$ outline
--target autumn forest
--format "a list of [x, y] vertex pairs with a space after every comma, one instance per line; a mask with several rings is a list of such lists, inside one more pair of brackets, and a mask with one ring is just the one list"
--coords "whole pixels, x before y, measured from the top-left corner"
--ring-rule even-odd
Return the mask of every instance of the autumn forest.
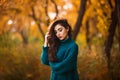
[[52, 21], [59, 18], [66, 18], [71, 26], [72, 28], [72, 37], [78, 45], [79, 46], [78, 63], [77, 68], [78, 66], [78, 72], [80, 80], [120, 80], [120, 0], [0, 0], [0, 80], [49, 80], [51, 71], [50, 67], [46, 66], [41, 63], [40, 58], [42, 47], [44, 43], [44, 38], [49, 26]]

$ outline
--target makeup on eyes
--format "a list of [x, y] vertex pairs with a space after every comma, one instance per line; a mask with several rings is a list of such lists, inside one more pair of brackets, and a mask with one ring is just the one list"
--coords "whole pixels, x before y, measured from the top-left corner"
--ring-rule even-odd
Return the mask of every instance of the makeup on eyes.
[[62, 30], [62, 28], [59, 28], [58, 31], [61, 32]]
[[64, 29], [61, 28], [59, 28], [56, 30], [55, 31], [56, 34], [58, 30], [60, 32]]

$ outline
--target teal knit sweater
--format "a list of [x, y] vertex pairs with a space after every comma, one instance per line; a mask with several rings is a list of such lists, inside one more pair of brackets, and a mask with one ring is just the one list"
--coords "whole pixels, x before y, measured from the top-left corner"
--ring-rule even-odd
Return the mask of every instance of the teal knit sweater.
[[48, 47], [44, 47], [44, 46], [42, 47], [41, 60], [43, 64], [48, 65], [50, 66], [52, 71], [51, 75], [50, 80], [79, 80], [78, 76], [77, 67], [77, 62], [78, 48], [77, 44], [70, 38], [67, 39], [62, 41], [59, 42], [61, 42], [57, 52], [57, 60], [59, 61], [55, 62], [52, 62], [48, 61]]

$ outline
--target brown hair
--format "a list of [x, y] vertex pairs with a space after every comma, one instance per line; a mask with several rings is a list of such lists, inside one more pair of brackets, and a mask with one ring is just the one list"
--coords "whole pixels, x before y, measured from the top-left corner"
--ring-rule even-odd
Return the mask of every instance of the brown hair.
[[49, 27], [50, 27], [49, 32], [50, 37], [48, 37], [48, 41], [49, 47], [48, 54], [49, 52], [48, 57], [49, 61], [56, 62], [57, 60], [56, 54], [59, 46], [60, 45], [60, 41], [57, 37], [54, 30], [55, 26], [59, 24], [60, 25], [66, 28], [67, 29], [69, 29], [68, 34], [69, 37], [71, 37], [71, 28], [66, 19], [57, 19], [59, 20], [55, 20]]

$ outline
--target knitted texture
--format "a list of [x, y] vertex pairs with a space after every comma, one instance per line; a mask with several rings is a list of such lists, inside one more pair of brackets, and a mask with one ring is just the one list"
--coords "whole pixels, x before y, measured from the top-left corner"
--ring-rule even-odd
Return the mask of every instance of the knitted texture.
[[48, 61], [48, 47], [42, 47], [42, 49], [41, 60], [43, 64], [48, 65], [50, 66], [52, 71], [51, 75], [50, 80], [79, 80], [78, 76], [77, 67], [77, 61], [78, 49], [78, 45], [70, 38], [67, 39], [62, 41], [59, 42], [61, 42], [57, 52], [57, 60], [59, 61], [55, 62], [52, 62]]

